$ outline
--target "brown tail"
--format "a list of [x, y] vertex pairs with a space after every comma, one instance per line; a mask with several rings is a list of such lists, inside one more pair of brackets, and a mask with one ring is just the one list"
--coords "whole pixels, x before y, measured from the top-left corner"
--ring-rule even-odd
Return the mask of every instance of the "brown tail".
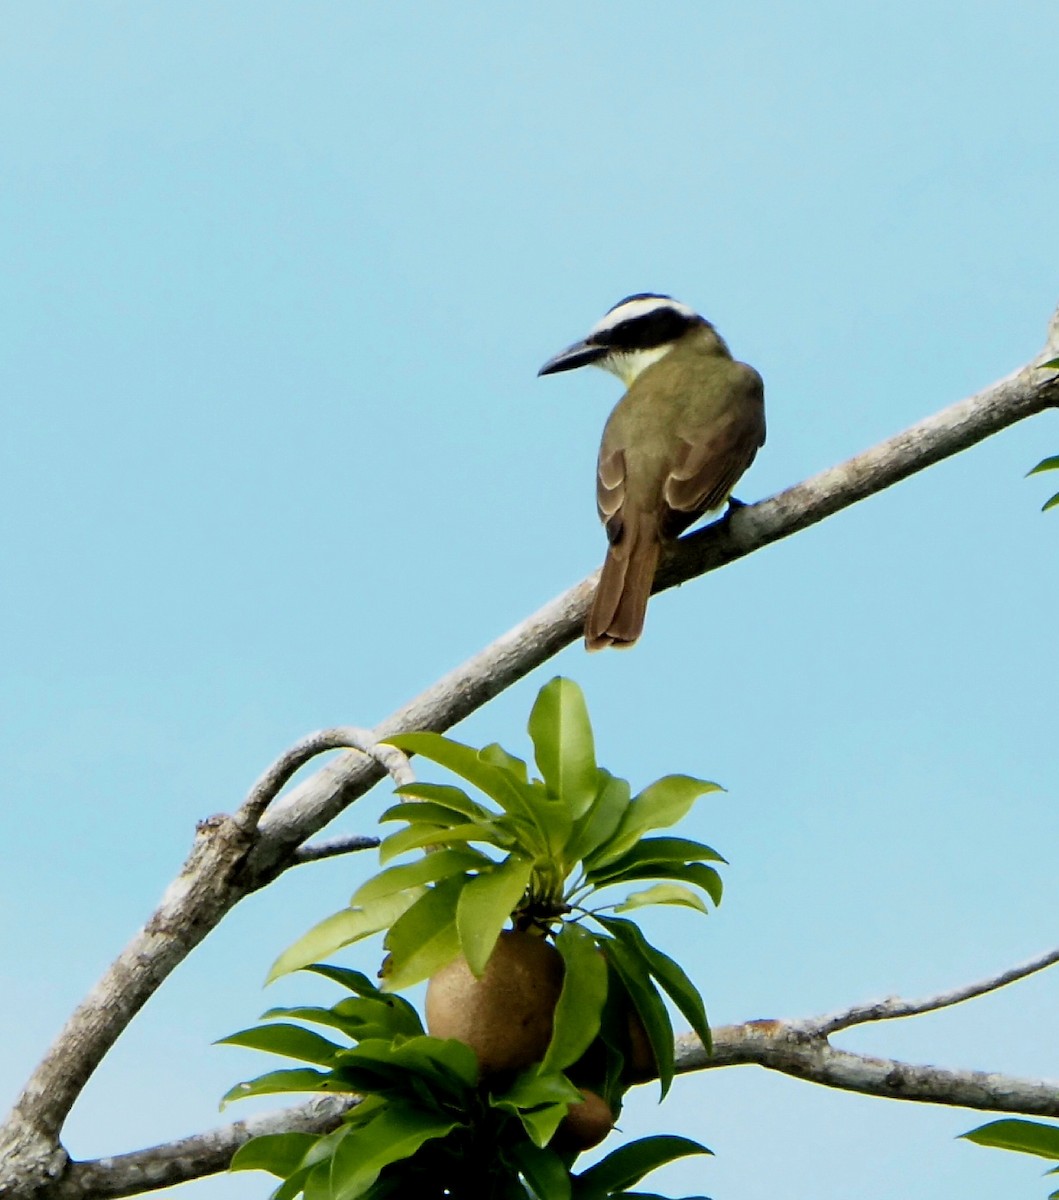
[[641, 517], [637, 520], [627, 520], [620, 539], [609, 547], [592, 605], [585, 626], [586, 647], [590, 652], [607, 646], [629, 647], [640, 638], [660, 552], [660, 543], [653, 521]]

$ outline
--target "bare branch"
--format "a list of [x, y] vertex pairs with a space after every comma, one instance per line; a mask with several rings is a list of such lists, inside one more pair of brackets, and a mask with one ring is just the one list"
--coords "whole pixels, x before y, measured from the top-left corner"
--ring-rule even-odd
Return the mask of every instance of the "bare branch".
[[[655, 592], [681, 585], [819, 521], [1022, 420], [1059, 404], [1059, 373], [1035, 366], [1059, 351], [1059, 309], [1050, 324], [1048, 345], [1033, 363], [970, 398], [957, 403], [848, 461], [759, 503], [747, 506], [679, 541], [660, 566]], [[598, 574], [593, 573], [468, 660], [377, 726], [378, 738], [413, 730], [444, 732], [579, 637]], [[271, 809], [261, 824], [264, 837], [251, 856], [250, 870], [268, 872], [296, 846], [329, 821], [379, 777], [372, 765], [349, 756], [336, 761], [294, 790]]]
[[315, 841], [298, 848], [292, 858], [292, 865], [300, 865], [367, 849], [377, 848], [381, 840], [377, 837], [361, 835], [345, 835]]
[[1027, 977], [1059, 962], [1059, 946], [991, 977], [950, 991], [913, 1001], [890, 997], [877, 1001], [859, 1005], [811, 1020], [807, 1028], [815, 1036], [827, 1036], [834, 1032], [864, 1023], [919, 1015], [954, 1005], [985, 994]]
[[[869, 1021], [888, 1020], [933, 1011], [988, 992], [1039, 971], [1059, 961], [1059, 948], [979, 982], [915, 1002], [892, 999], [854, 1006], [824, 1017], [784, 1020], [758, 1020], [714, 1029], [712, 1054], [689, 1032], [676, 1039], [676, 1066], [680, 1073], [750, 1064], [837, 1089], [886, 1098], [1032, 1116], [1059, 1117], [1059, 1087], [1057, 1083], [986, 1072], [918, 1065], [841, 1050], [829, 1044], [827, 1033]], [[70, 1164], [60, 1181], [47, 1190], [48, 1200], [107, 1200], [184, 1182], [225, 1170], [234, 1152], [254, 1135], [294, 1131], [322, 1133], [332, 1130], [358, 1098], [329, 1096], [298, 1106], [226, 1125], [188, 1138], [117, 1157]]]
[[249, 828], [256, 828], [267, 807], [296, 772], [313, 758], [329, 751], [353, 748], [387, 770], [397, 785], [413, 782], [414, 776], [406, 756], [394, 747], [379, 744], [371, 731], [353, 726], [345, 726], [315, 732], [303, 738], [273, 763], [254, 785], [235, 817]]
[[172, 882], [155, 911], [73, 1013], [23, 1089], [0, 1131], [0, 1195], [40, 1187], [61, 1176], [68, 1161], [58, 1139], [64, 1120], [88, 1079], [122, 1031], [170, 972], [242, 897], [268, 880], [244, 878], [246, 858], [259, 836], [258, 823], [262, 812], [293, 773], [313, 757], [329, 750], [354, 746], [374, 764], [382, 764], [401, 784], [414, 778], [406, 757], [394, 748], [377, 746], [371, 733], [353, 726], [311, 734], [282, 756], [254, 786], [235, 816], [219, 815], [199, 823], [195, 844], [178, 877]]
[[[291, 772], [285, 759], [259, 783], [237, 816], [216, 816], [200, 824], [193, 851], [156, 910], [77, 1009], [24, 1088], [0, 1131], [0, 1197], [49, 1187], [66, 1169], [66, 1156], [58, 1141], [62, 1123], [89, 1076], [124, 1028], [174, 968], [242, 897], [271, 881], [294, 862], [299, 847], [382, 776], [383, 768], [375, 759], [346, 754], [327, 765], [277, 803], [270, 803]], [[800, 530], [1059, 402], [1059, 374], [1032, 365], [846, 462], [682, 540], [665, 559], [656, 582], [656, 591], [676, 586]], [[595, 583], [595, 573], [514, 628], [386, 720], [364, 742], [369, 748], [386, 735], [411, 730], [446, 730], [577, 638]], [[1038, 363], [1059, 349], [1059, 321], [1053, 319], [1048, 347]]]
[[237, 1149], [255, 1136], [296, 1131], [325, 1133], [337, 1127], [343, 1114], [360, 1102], [357, 1096], [324, 1096], [291, 1108], [271, 1112], [233, 1123], [193, 1136], [128, 1154], [81, 1162], [71, 1162], [62, 1179], [47, 1191], [50, 1200], [107, 1199], [139, 1194], [225, 1171]]
[[894, 1099], [1032, 1116], [1059, 1117], [1059, 1082], [1025, 1079], [991, 1072], [953, 1070], [854, 1053], [832, 1047], [825, 1037], [807, 1037], [802, 1031], [803, 1023], [765, 1020], [713, 1029], [714, 1054], [708, 1055], [694, 1035], [682, 1035], [677, 1042], [677, 1068], [683, 1072], [739, 1065], [754, 1064], [814, 1083], [846, 1091]]

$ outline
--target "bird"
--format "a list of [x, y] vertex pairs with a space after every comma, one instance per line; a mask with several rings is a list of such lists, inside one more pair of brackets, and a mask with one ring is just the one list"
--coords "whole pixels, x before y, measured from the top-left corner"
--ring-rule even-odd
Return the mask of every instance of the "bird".
[[591, 364], [617, 375], [627, 389], [605, 424], [597, 462], [597, 509], [608, 539], [608, 549], [585, 625], [586, 649], [632, 646], [642, 633], [648, 600], [662, 549], [701, 516], [724, 505], [765, 441], [764, 387], [760, 374], [748, 364], [735, 360], [714, 326], [690, 307], [666, 294], [645, 292], [629, 295], [610, 308], [585, 337], [544, 362], [537, 375], [551, 375]]

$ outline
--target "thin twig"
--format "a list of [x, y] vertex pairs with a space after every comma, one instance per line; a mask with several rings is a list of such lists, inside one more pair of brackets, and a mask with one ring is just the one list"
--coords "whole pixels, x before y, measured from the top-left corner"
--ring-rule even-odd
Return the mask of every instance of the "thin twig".
[[271, 765], [253, 786], [235, 817], [249, 829], [256, 828], [266, 809], [294, 774], [316, 756], [334, 750], [353, 749], [373, 760], [388, 772], [398, 785], [415, 781], [407, 756], [393, 746], [379, 744], [370, 730], [352, 726], [344, 726], [314, 732], [300, 740]]
[[293, 864], [298, 865], [317, 861], [364, 850], [377, 848], [381, 840], [377, 837], [361, 835], [345, 835], [315, 841], [298, 848], [293, 857]]
[[996, 990], [1041, 971], [1059, 961], [1059, 946], [990, 977], [963, 987], [916, 1000], [904, 1000], [898, 997], [890, 997], [860, 1005], [810, 1020], [806, 1028], [815, 1036], [827, 1036], [837, 1031], [865, 1023], [914, 1016], [949, 1007]]

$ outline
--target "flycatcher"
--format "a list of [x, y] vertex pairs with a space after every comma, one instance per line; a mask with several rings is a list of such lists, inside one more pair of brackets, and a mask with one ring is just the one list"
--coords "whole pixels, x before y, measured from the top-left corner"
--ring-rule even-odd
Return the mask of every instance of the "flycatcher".
[[592, 364], [619, 376], [627, 389], [605, 425], [597, 465], [597, 507], [610, 544], [584, 631], [587, 649], [631, 645], [639, 638], [662, 547], [707, 512], [721, 507], [765, 440], [763, 383], [755, 369], [734, 359], [714, 326], [687, 306], [663, 294], [641, 293], [622, 299], [583, 338], [543, 364], [539, 376]]

